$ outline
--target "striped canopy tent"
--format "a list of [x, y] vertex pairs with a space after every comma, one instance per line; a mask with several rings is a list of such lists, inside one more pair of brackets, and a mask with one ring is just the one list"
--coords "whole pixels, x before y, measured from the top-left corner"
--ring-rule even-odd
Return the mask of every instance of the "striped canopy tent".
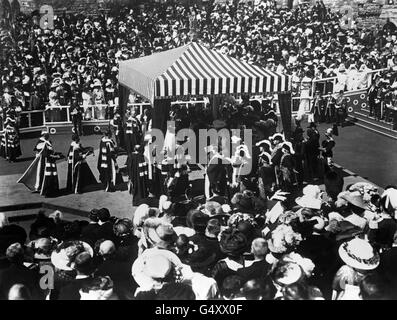
[[290, 91], [290, 77], [278, 74], [249, 63], [216, 52], [196, 43], [190, 43], [174, 49], [144, 57], [120, 62], [119, 71], [119, 80], [120, 84], [153, 102], [158, 99], [174, 98], [188, 96], [201, 96], [224, 95], [280, 93]]

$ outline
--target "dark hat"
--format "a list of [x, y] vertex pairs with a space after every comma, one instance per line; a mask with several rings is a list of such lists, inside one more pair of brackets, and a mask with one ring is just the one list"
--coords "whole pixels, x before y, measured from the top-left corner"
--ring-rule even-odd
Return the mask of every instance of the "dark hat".
[[187, 226], [192, 228], [197, 231], [204, 231], [210, 218], [209, 216], [199, 210], [190, 210], [187, 214], [186, 218], [186, 222]]
[[220, 239], [220, 248], [222, 252], [229, 256], [239, 256], [245, 252], [248, 248], [248, 242], [246, 236], [241, 232], [233, 228], [229, 228], [222, 232]]
[[6, 256], [9, 260], [13, 261], [17, 260], [22, 259], [24, 254], [24, 250], [20, 243], [14, 243], [9, 246], [6, 251]]
[[118, 237], [122, 237], [131, 234], [133, 226], [133, 224], [131, 220], [127, 219], [120, 219], [118, 220], [117, 220], [113, 227], [114, 234]]
[[364, 201], [363, 197], [360, 192], [356, 191], [352, 192], [346, 192], [340, 195], [340, 197], [352, 205], [359, 208], [366, 210], [368, 207]]
[[88, 216], [90, 220], [97, 222], [98, 220], [98, 211], [100, 210], [96, 209], [92, 209], [89, 214]]
[[107, 208], [103, 208], [99, 210], [98, 209], [97, 215], [99, 220], [103, 222], [107, 221], [109, 220], [111, 216], [109, 210]]

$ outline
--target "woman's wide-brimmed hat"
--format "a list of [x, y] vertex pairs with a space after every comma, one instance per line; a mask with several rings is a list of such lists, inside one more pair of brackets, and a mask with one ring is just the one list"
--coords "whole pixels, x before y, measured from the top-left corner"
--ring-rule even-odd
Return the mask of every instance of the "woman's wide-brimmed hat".
[[142, 290], [149, 290], [158, 285], [165, 280], [165, 278], [171, 277], [171, 273], [178, 273], [181, 278], [186, 279], [192, 276], [192, 272], [190, 268], [183, 265], [181, 261], [176, 254], [168, 250], [164, 250], [155, 248], [151, 248], [144, 251], [135, 261], [132, 266], [132, 276]]
[[295, 201], [298, 205], [304, 208], [308, 208], [317, 210], [321, 209], [321, 207], [322, 201], [320, 197], [321, 195], [321, 191], [319, 187], [315, 185], [307, 185], [303, 190], [303, 195], [302, 197], [298, 197]]
[[61, 248], [52, 252], [51, 259], [52, 264], [58, 269], [68, 271], [74, 270], [73, 268], [74, 258], [79, 254], [83, 252], [88, 252], [93, 258], [93, 250], [91, 246], [87, 243], [82, 241], [71, 241], [69, 245], [61, 244], [60, 246]]
[[371, 244], [364, 240], [356, 238], [342, 244], [339, 248], [339, 256], [345, 263], [353, 268], [363, 270], [372, 270], [377, 268], [380, 262], [380, 258], [378, 253], [374, 249]]
[[297, 198], [295, 201], [298, 205], [304, 208], [308, 208], [318, 210], [322, 209], [321, 208], [322, 201], [313, 197], [305, 195], [304, 196]]
[[295, 283], [299, 280], [300, 280], [303, 275], [303, 273], [302, 269], [297, 263], [289, 262], [283, 266], [283, 277], [277, 278], [276, 282], [282, 285], [290, 285]]
[[363, 209], [367, 209], [368, 207], [363, 198], [363, 197], [359, 191], [355, 191], [353, 192], [344, 192], [344, 193], [340, 195], [340, 198], [355, 206], [356, 207]]
[[47, 238], [39, 238], [39, 239], [32, 241], [31, 244], [30, 244], [34, 251], [34, 259], [41, 260], [47, 260], [51, 259], [52, 250], [53, 250], [55, 243], [51, 239]]

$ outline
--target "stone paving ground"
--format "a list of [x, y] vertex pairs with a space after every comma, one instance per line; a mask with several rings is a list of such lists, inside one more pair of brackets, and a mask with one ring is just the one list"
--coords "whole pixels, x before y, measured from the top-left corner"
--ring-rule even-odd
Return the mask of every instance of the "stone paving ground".
[[[37, 139], [22, 140], [22, 147], [23, 157], [16, 163], [9, 163], [0, 157], [0, 207], [19, 204], [44, 202], [59, 206], [71, 208], [71, 215], [74, 209], [87, 212], [94, 208], [107, 207], [116, 217], [131, 217], [134, 210], [131, 205], [132, 200], [127, 189], [127, 177], [123, 177], [125, 182], [121, 189], [113, 193], [107, 193], [103, 191], [101, 185], [95, 186], [83, 194], [64, 194], [56, 198], [43, 198], [38, 194], [32, 193], [22, 184], [15, 183], [28, 167], [34, 158], [33, 148]], [[340, 136], [335, 137], [336, 144], [334, 161], [344, 170], [345, 185], [361, 181], [367, 181], [366, 178], [381, 187], [391, 184], [397, 184], [397, 144], [395, 140], [379, 135], [356, 126], [350, 126], [340, 129]], [[89, 166], [98, 180], [98, 173], [96, 166], [100, 136], [91, 135], [82, 137], [83, 146], [94, 146], [96, 155], [88, 158]], [[66, 155], [70, 141], [70, 135], [59, 135], [51, 137], [56, 150]], [[61, 190], [66, 186], [67, 164], [66, 159], [57, 162], [59, 180]], [[123, 168], [127, 157], [121, 155], [118, 159], [119, 168]], [[329, 125], [323, 124], [319, 129], [322, 134]]]

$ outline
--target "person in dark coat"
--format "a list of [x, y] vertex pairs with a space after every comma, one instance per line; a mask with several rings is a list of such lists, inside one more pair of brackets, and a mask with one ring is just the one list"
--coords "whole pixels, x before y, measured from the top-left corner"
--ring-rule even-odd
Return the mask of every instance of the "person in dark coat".
[[220, 195], [227, 196], [229, 191], [228, 187], [230, 184], [232, 173], [232, 167], [231, 163], [227, 163], [227, 160], [223, 158], [220, 154], [214, 152], [211, 157], [206, 170], [206, 177], [208, 185], [208, 190], [206, 190], [206, 195], [209, 199], [212, 195], [212, 192], [209, 186], [213, 186], [218, 184]]
[[6, 254], [6, 251], [9, 246], [14, 243], [18, 243], [24, 245], [26, 241], [27, 237], [26, 231], [20, 226], [13, 224], [9, 224], [7, 219], [3, 213], [0, 213], [0, 255], [3, 256]]
[[267, 200], [270, 196], [275, 186], [276, 182], [275, 170], [272, 164], [271, 159], [271, 155], [268, 153], [263, 153], [260, 157], [259, 163], [260, 165], [258, 171], [258, 179], [259, 195], [263, 200]]
[[131, 111], [127, 111], [126, 116], [127, 119], [125, 125], [125, 136], [126, 148], [127, 154], [134, 152], [135, 148], [136, 145], [140, 145], [142, 142], [143, 137], [142, 136], [141, 124], [139, 120], [138, 120], [136, 116], [136, 112], [134, 108], [132, 108]]
[[114, 243], [109, 240], [104, 240], [99, 246], [99, 254], [101, 261], [95, 272], [95, 276], [109, 276], [114, 283], [114, 291], [121, 300], [132, 298], [136, 288], [137, 288], [137, 285], [131, 274], [131, 265], [130, 261], [121, 258], [117, 256], [116, 247]]
[[195, 226], [196, 234], [188, 238], [189, 242], [193, 243], [197, 249], [191, 251], [193, 252], [186, 257], [185, 262], [191, 267], [194, 272], [199, 272], [210, 278], [211, 270], [215, 266], [216, 262], [224, 257], [224, 254], [221, 252], [219, 242], [217, 238], [220, 232], [221, 228], [220, 221], [216, 219], [212, 219], [208, 221], [208, 222], [204, 232], [202, 232], [202, 229]]
[[291, 142], [284, 142], [282, 148], [283, 154], [280, 161], [279, 172], [279, 185], [283, 191], [292, 192], [293, 186], [296, 181], [295, 173], [294, 168], [295, 168], [294, 159], [292, 155], [295, 153], [292, 146]]
[[254, 257], [252, 264], [242, 269], [238, 270], [237, 274], [243, 278], [244, 282], [255, 279], [261, 278], [259, 279], [264, 279], [267, 275], [270, 270], [270, 265], [265, 259], [268, 252], [268, 246], [266, 240], [262, 238], [258, 238], [253, 241], [251, 247], [251, 252]]
[[386, 204], [386, 197], [382, 197], [379, 202], [379, 210], [380, 212], [377, 217], [373, 220], [369, 222], [369, 226], [368, 239], [376, 249], [387, 249], [391, 247], [393, 243], [395, 234], [397, 230], [397, 224], [393, 217], [394, 213], [394, 209], [390, 210]]
[[[220, 248], [223, 253], [228, 257], [218, 261], [212, 270], [212, 276], [216, 281], [219, 288], [224, 288], [224, 281], [230, 276], [237, 276], [237, 272], [241, 269], [245, 267], [245, 262], [243, 254], [246, 250], [248, 246], [248, 242], [244, 234], [239, 231], [232, 228], [229, 228], [221, 233], [220, 242]], [[223, 289], [220, 289], [222, 294]]]
[[5, 125], [6, 125], [2, 138], [0, 151], [0, 155], [2, 156], [10, 162], [15, 162], [17, 158], [21, 156], [22, 154], [20, 144], [19, 135], [15, 126], [16, 125], [6, 121]]
[[10, 263], [8, 267], [0, 270], [0, 300], [7, 300], [9, 291], [12, 286], [16, 284], [21, 284], [28, 288], [33, 300], [41, 300], [44, 298], [39, 286], [40, 275], [24, 266], [24, 251], [20, 243], [14, 243], [7, 248], [6, 255], [7, 258]]
[[397, 233], [395, 233], [393, 239], [393, 244], [391, 248], [382, 252], [380, 255], [379, 273], [384, 275], [388, 282], [392, 296], [390, 298], [394, 300], [397, 299], [397, 271], [396, 267], [397, 263]]
[[326, 192], [329, 197], [334, 201], [336, 201], [338, 197], [338, 194], [342, 192], [343, 191], [344, 181], [343, 177], [334, 170], [329, 170], [331, 171], [326, 172], [324, 178], [324, 183]]
[[76, 278], [70, 281], [64, 286], [60, 288], [59, 293], [58, 300], [80, 300], [80, 292], [79, 294], [80, 289], [92, 279], [92, 275], [94, 271], [93, 260], [89, 252], [82, 252], [75, 257], [74, 264], [75, 262], [74, 269], [76, 270], [77, 274]]
[[310, 228], [312, 230], [307, 232], [308, 234], [299, 245], [296, 252], [303, 256], [312, 260], [315, 265], [314, 273], [311, 279], [314, 285], [319, 287], [324, 295], [324, 297], [331, 298], [332, 292], [332, 288], [331, 286], [333, 277], [339, 267], [338, 263], [337, 242], [323, 230], [324, 224], [320, 218], [313, 218], [313, 222]]
[[304, 145], [306, 163], [309, 176], [309, 178], [314, 180], [318, 179], [319, 175], [319, 162], [318, 158], [320, 154], [320, 141], [319, 143], [320, 135], [315, 124], [312, 122], [307, 130], [307, 134], [308, 138]]
[[376, 81], [373, 81], [373, 82], [369, 89], [368, 90], [367, 95], [368, 93], [368, 100], [370, 115], [371, 117], [374, 116], [375, 112], [375, 106], [376, 102], [375, 102], [377, 94], [376, 85]]
[[148, 176], [148, 166], [145, 160], [143, 153], [143, 148], [139, 145], [135, 145], [133, 151], [128, 155], [127, 162], [128, 173], [129, 179], [129, 186], [130, 192], [132, 196], [132, 203], [134, 206], [138, 204], [140, 200], [146, 198], [148, 194], [148, 187], [149, 183]]
[[91, 245], [91, 247], [94, 247], [97, 240], [99, 240], [99, 233], [100, 225], [97, 223], [99, 222], [98, 215], [98, 211], [100, 210], [94, 209], [89, 213], [89, 217], [90, 221], [89, 224], [82, 228], [81, 237], [81, 239]]
[[97, 213], [99, 226], [98, 233], [98, 239], [103, 239], [115, 241], [115, 235], [113, 231], [113, 224], [109, 210], [107, 208], [103, 208], [97, 211], [99, 212]]
[[72, 142], [68, 152], [68, 162], [67, 185], [67, 190], [74, 193], [81, 193], [86, 186], [98, 184], [97, 183], [96, 179], [87, 163], [86, 159], [88, 155], [93, 155], [93, 148], [83, 148], [80, 142], [80, 138], [76, 133], [72, 137]]
[[83, 135], [82, 123], [83, 113], [83, 109], [77, 102], [73, 102], [73, 104], [71, 108], [70, 113], [72, 117], [72, 121], [73, 125], [74, 133], [80, 136]]
[[322, 151], [322, 155], [326, 161], [326, 166], [325, 171], [329, 171], [333, 164], [333, 149], [336, 145], [335, 141], [332, 136], [333, 131], [332, 128], [328, 128], [325, 133], [326, 139], [322, 141], [321, 147], [320, 150]]
[[148, 196], [138, 201], [136, 205], [139, 206], [142, 204], [147, 204], [149, 207], [154, 208], [158, 208], [159, 206], [159, 198], [155, 196], [155, 188], [154, 188], [152, 183], [149, 182]]

